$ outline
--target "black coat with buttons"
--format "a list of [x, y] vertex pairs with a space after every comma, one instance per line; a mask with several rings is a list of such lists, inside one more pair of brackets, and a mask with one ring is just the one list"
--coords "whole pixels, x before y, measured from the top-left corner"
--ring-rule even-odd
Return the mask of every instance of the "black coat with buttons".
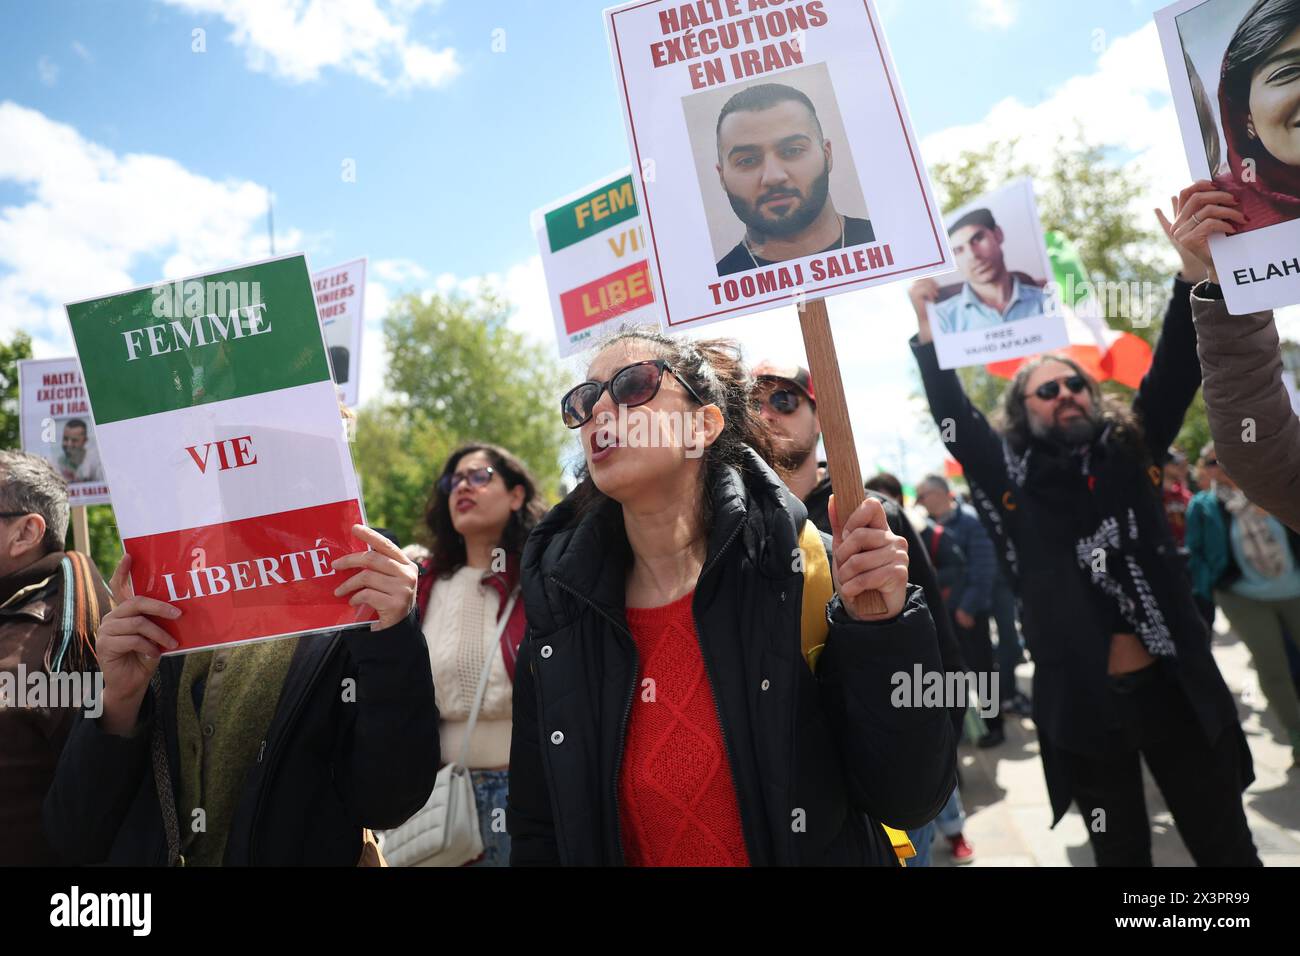
[[[800, 618], [803, 578], [792, 560], [807, 511], [758, 457], [750, 453], [743, 473], [731, 468], [714, 486], [707, 557], [692, 600], [695, 624], [728, 756], [749, 859], [753, 865], [897, 865], [881, 822], [900, 829], [918, 828], [939, 814], [955, 783], [955, 732], [946, 709], [892, 707], [893, 675], [943, 670], [935, 629], [921, 590], [911, 585], [904, 611], [894, 620], [872, 624], [852, 621], [835, 598], [828, 607], [829, 633], [814, 676], [801, 655]], [[521, 648], [515, 686], [508, 814], [512, 865], [618, 865], [624, 861], [617, 803], [617, 784], [628, 712], [638, 683], [637, 655], [625, 616], [625, 582], [630, 556], [619, 505], [611, 501], [582, 516], [571, 499], [554, 508], [530, 537], [524, 554], [523, 585], [530, 631]]]

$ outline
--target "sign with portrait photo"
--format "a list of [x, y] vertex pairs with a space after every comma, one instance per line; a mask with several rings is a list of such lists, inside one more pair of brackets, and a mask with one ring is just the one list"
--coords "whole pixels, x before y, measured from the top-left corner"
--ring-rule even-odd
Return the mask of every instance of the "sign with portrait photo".
[[69, 505], [76, 507], [110, 503], [109, 489], [105, 477], [89, 401], [76, 358], [22, 360], [18, 362], [21, 449], [48, 460], [68, 484]]
[[606, 11], [611, 50], [667, 328], [693, 326], [866, 287], [950, 271], [953, 263], [873, 0], [810, 0], [777, 4], [743, 0], [639, 1]]
[[624, 325], [661, 324], [662, 316], [655, 293], [650, 253], [630, 171], [625, 169], [532, 213], [532, 226], [538, 242], [555, 326], [560, 357], [568, 358]]
[[1052, 268], [1034, 198], [1032, 182], [1024, 178], [977, 199], [946, 216], [945, 225], [958, 272], [934, 279], [938, 292], [927, 308], [940, 368], [948, 369], [999, 362], [1062, 348], [1068, 344], [1068, 334], [1053, 281]]
[[1290, 0], [1181, 0], [1155, 14], [1192, 178], [1212, 181], [1234, 197], [1248, 221], [1234, 235], [1212, 235], [1209, 244], [1230, 313], [1244, 314], [1300, 303], [1300, 105], [1300, 6]]

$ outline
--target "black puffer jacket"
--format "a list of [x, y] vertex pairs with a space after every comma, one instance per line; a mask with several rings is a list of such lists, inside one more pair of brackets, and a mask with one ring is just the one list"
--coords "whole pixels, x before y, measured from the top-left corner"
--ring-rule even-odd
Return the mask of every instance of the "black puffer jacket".
[[[947, 710], [891, 707], [892, 674], [942, 670], [934, 626], [919, 588], [911, 587], [903, 614], [888, 623], [864, 624], [849, 620], [836, 598], [828, 608], [830, 631], [814, 677], [801, 654], [800, 615], [803, 579], [791, 562], [807, 512], [771, 470], [751, 453], [744, 473], [731, 469], [713, 491], [714, 523], [693, 603], [695, 622], [727, 749], [749, 858], [754, 865], [863, 864], [897, 865], [880, 823], [914, 829], [938, 815], [955, 782], [955, 736]], [[619, 505], [612, 502], [579, 520], [569, 500], [552, 511], [530, 537], [524, 556], [524, 591], [531, 634], [522, 645], [515, 686], [508, 825], [512, 838], [512, 864], [612, 865], [623, 863], [616, 792], [626, 717], [637, 682], [637, 654], [626, 623], [624, 596], [629, 553]], [[806, 830], [791, 826], [802, 809]]]

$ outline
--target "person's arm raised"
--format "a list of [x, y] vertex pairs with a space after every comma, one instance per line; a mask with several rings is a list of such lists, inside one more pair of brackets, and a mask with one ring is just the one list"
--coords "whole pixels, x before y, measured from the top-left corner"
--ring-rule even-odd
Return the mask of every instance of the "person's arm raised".
[[969, 480], [980, 487], [994, 505], [1005, 510], [1006, 493], [1012, 489], [1006, 469], [1001, 438], [995, 433], [982, 413], [968, 401], [956, 371], [940, 369], [934, 345], [928, 306], [938, 299], [939, 288], [934, 279], [924, 279], [912, 284], [909, 294], [918, 322], [918, 333], [911, 342], [933, 418], [940, 431], [940, 437], [951, 455], [960, 463]]

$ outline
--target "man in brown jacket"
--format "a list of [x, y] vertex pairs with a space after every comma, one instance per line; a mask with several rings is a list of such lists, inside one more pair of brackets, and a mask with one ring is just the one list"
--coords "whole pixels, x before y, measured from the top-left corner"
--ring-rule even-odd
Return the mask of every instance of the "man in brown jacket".
[[0, 451], [0, 866], [59, 864], [42, 828], [42, 805], [77, 708], [99, 705], [91, 696], [97, 686], [92, 641], [101, 616], [108, 610], [110, 598], [101, 576], [86, 556], [62, 551], [70, 514], [65, 482], [43, 458], [17, 451]]
[[1234, 199], [1209, 182], [1199, 182], [1183, 192], [1178, 200], [1174, 224], [1159, 215], [1172, 241], [1186, 249], [1209, 268], [1209, 279], [1193, 288], [1192, 302], [1209, 424], [1220, 464], [1252, 502], [1295, 530], [1300, 531], [1300, 423], [1282, 378], [1282, 362], [1278, 333], [1272, 312], [1239, 316], [1229, 314], [1208, 247], [1209, 235], [1230, 233], [1243, 221]]

